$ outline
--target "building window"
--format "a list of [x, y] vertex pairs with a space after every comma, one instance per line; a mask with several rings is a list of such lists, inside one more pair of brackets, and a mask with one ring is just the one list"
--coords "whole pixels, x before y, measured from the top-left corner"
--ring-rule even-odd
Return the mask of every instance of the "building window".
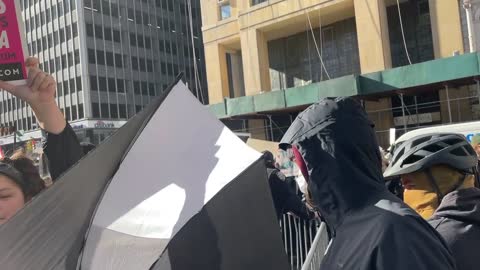
[[84, 113], [83, 104], [79, 104], [78, 107], [78, 111], [79, 119], [83, 119], [84, 117]]
[[126, 119], [127, 117], [126, 105], [122, 104], [119, 104], [119, 111], [120, 109], [119, 115], [121, 119]]
[[90, 76], [90, 82], [91, 90], [98, 90], [97, 77], [95, 76]]
[[139, 47], [143, 48], [144, 46], [144, 42], [143, 37], [142, 35], [138, 35], [137, 37], [137, 41], [138, 47]]
[[73, 78], [69, 80], [69, 84], [71, 92], [74, 93], [76, 90], [77, 92], [75, 85], [75, 79]]
[[231, 7], [230, 3], [226, 3], [226, 4], [220, 6], [220, 19], [223, 20], [227, 19], [231, 17]]
[[125, 90], [124, 84], [124, 80], [120, 79], [117, 79], [117, 90], [119, 93], [123, 93]]
[[155, 85], [153, 83], [149, 83], [149, 95], [151, 96], [155, 96]]
[[151, 38], [149, 37], [145, 37], [145, 48], [147, 49], [151, 49]]
[[134, 81], [133, 83], [134, 89], [134, 93], [139, 95], [140, 93], [140, 82], [138, 81]]
[[105, 40], [110, 41], [112, 41], [112, 35], [111, 28], [106, 27], [104, 30], [104, 36]]
[[100, 116], [99, 104], [97, 103], [92, 103], [92, 116], [95, 118], [99, 118]]
[[163, 40], [159, 40], [159, 50], [162, 52], [166, 51], [165, 50], [165, 46]]
[[115, 79], [113, 78], [108, 78], [108, 91], [110, 92], [114, 92], [112, 93], [116, 92], [116, 90]]
[[143, 82], [141, 83], [142, 95], [147, 96], [148, 94], [148, 86], [147, 82]]
[[62, 83], [57, 83], [57, 96], [59, 97], [63, 96], [62, 87]]
[[69, 84], [69, 82], [68, 81], [64, 81], [63, 84], [64, 95], [70, 94], [69, 93], [69, 88], [68, 90]]
[[138, 70], [138, 58], [136, 57], [131, 57], [132, 63], [132, 69], [134, 70]]
[[122, 68], [123, 66], [123, 58], [121, 54], [115, 54], [115, 66], [118, 68]]
[[114, 65], [114, 57], [112, 52], [106, 52], [106, 62], [107, 66], [109, 66], [113, 67]]
[[100, 77], [98, 78], [99, 80], [99, 90], [102, 91], [107, 91], [107, 79], [104, 77]]
[[76, 86], [78, 91], [82, 91], [82, 88], [81, 77], [76, 77]]
[[135, 46], [137, 45], [136, 38], [135, 34], [134, 33], [130, 33], [130, 44], [131, 46]]
[[118, 30], [113, 30], [113, 40], [116, 42], [121, 42], [120, 31]]
[[140, 71], [145, 72], [146, 70], [146, 62], [144, 58], [141, 58], [139, 59]]
[[98, 25], [96, 25], [94, 26], [95, 32], [95, 37], [99, 39], [103, 39], [103, 36], [102, 27]]
[[104, 51], [99, 51], [101, 50], [97, 51], [97, 64], [101, 65], [105, 65], [105, 58]]
[[112, 104], [110, 107], [110, 112], [111, 118], [115, 118], [114, 119], [118, 118], [118, 111], [117, 106]]
[[267, 2], [267, 0], [252, 0], [252, 6], [262, 3]]
[[148, 59], [147, 62], [147, 71], [149, 72], [153, 72], [153, 61]]
[[77, 116], [77, 106], [75, 105], [73, 105], [71, 111], [72, 109], [72, 120], [76, 120], [78, 119]]
[[95, 64], [96, 62], [95, 51], [92, 49], [88, 49], [88, 55], [89, 63], [91, 64]]
[[109, 104], [103, 103], [101, 103], [101, 114], [103, 118], [109, 118]]

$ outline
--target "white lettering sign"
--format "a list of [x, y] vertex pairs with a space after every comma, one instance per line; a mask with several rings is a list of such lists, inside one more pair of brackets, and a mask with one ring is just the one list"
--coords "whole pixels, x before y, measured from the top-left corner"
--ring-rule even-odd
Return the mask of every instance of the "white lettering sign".
[[7, 32], [8, 31], [4, 30], [0, 33], [0, 49], [6, 48], [10, 48], [9, 41], [8, 37]]

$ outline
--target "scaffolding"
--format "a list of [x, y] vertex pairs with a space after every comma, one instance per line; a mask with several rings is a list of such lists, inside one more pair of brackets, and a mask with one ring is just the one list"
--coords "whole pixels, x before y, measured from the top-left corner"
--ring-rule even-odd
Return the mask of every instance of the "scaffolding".
[[[444, 84], [443, 88], [437, 88], [419, 93], [415, 89], [401, 90], [381, 96], [357, 97], [363, 105], [368, 101], [377, 100], [381, 98], [398, 98], [400, 101], [400, 106], [392, 106], [388, 108], [376, 110], [366, 110], [370, 118], [375, 122], [391, 122], [388, 127], [382, 128], [377, 125], [376, 132], [379, 143], [382, 147], [388, 147], [390, 144], [390, 132], [393, 127], [395, 130], [395, 134], [397, 138], [405, 133], [415, 129], [443, 124], [458, 123], [480, 120], [480, 79], [475, 78], [467, 84], [461, 85]], [[286, 110], [224, 119], [224, 123], [235, 132], [260, 136], [259, 139], [263, 139], [271, 141], [280, 141], [282, 137], [298, 114], [307, 106]], [[431, 95], [435, 93], [439, 95], [438, 100], [427, 102], [417, 102], [417, 98], [420, 94], [425, 95]], [[414, 100], [413, 104], [407, 104], [404, 99], [407, 97]], [[257, 124], [251, 128], [249, 124], [250, 120], [256, 120]]]

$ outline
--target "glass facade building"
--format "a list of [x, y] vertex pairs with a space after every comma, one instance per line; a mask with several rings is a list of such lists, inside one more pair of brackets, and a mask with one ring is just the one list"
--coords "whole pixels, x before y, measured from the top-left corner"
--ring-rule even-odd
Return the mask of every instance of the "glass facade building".
[[[189, 87], [201, 102], [208, 103], [207, 90], [205, 75], [203, 42], [201, 32], [200, 0], [193, 0], [21, 0], [22, 14], [24, 18], [29, 53], [39, 58], [40, 68], [54, 76], [57, 81], [57, 101], [66, 118], [76, 130], [82, 140], [98, 143], [147, 105], [154, 97], [159, 95], [182, 72]], [[0, 120], [5, 127], [15, 126], [17, 130], [31, 131], [37, 128], [35, 117], [26, 104], [5, 92], [0, 93]]]

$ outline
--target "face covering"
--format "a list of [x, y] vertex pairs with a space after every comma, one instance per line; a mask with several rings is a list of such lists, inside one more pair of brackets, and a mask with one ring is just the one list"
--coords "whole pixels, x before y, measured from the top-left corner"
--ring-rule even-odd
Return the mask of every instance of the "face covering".
[[[432, 185], [427, 174], [423, 171], [422, 171], [402, 176], [402, 182], [405, 187], [404, 196], [404, 201], [419, 214], [425, 219], [430, 218], [438, 207], [439, 205], [439, 199], [436, 190]], [[444, 196], [448, 193], [453, 191], [453, 190], [458, 183], [464, 176], [459, 172], [447, 166], [440, 165], [431, 167], [431, 173], [436, 182], [441, 194]], [[458, 189], [473, 187], [474, 185], [474, 175], [467, 175], [462, 185]]]

